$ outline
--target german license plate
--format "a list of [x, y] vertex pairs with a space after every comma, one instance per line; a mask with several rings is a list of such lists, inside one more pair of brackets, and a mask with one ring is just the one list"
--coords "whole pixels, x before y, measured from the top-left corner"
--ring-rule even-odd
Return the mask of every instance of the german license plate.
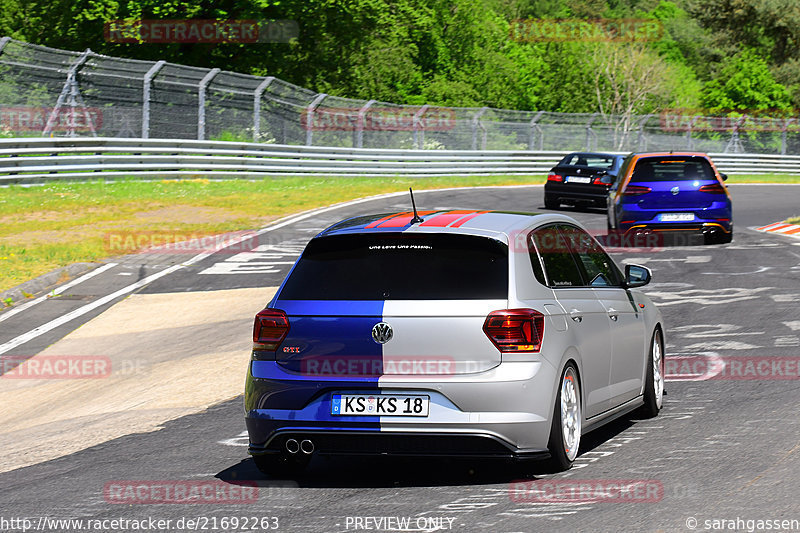
[[693, 213], [665, 213], [661, 215], [661, 220], [667, 222], [688, 221], [692, 221], [696, 218]]
[[332, 396], [331, 415], [366, 416], [410, 416], [427, 417], [429, 412], [429, 397], [417, 395], [376, 395], [354, 394], [336, 394]]
[[591, 179], [590, 177], [568, 176], [566, 181], [570, 183], [582, 183], [586, 184], [591, 183]]

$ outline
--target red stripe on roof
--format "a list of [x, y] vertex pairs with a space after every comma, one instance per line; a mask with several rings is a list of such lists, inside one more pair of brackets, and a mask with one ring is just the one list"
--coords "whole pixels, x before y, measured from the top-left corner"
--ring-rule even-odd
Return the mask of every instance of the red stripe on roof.
[[478, 211], [473, 213], [462, 218], [451, 225], [450, 227], [456, 228], [460, 227], [467, 222], [472, 219], [482, 214], [488, 213], [488, 211]]
[[406, 212], [400, 212], [402, 213], [398, 213], [392, 214], [377, 220], [365, 226], [365, 229], [370, 229], [376, 227], [383, 222], [384, 222], [394, 217], [395, 217], [409, 214]]
[[[377, 227], [384, 228], [388, 228], [403, 227], [410, 224], [413, 217], [413, 212], [407, 212], [405, 213], [397, 214], [400, 216], [395, 216], [384, 222], [379, 224]], [[436, 212], [434, 211], [425, 211], [417, 213], [421, 216], [426, 215]]]
[[424, 222], [420, 226], [440, 227], [444, 227], [456, 221], [466, 215], [468, 215], [477, 212], [474, 210], [452, 210], [454, 211], [444, 212], [435, 215]]

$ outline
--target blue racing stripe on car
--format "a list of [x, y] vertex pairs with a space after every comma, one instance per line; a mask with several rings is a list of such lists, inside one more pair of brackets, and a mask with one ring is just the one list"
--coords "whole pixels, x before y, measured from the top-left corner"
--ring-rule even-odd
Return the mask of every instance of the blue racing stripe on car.
[[367, 301], [353, 300], [288, 300], [276, 299], [271, 307], [285, 311], [290, 316], [367, 316], [381, 318], [383, 313], [384, 302], [371, 300]]

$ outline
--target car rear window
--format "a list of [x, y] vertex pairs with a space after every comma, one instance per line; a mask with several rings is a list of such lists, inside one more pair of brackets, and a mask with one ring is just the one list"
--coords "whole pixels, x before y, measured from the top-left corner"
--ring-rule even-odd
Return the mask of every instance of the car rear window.
[[442, 234], [377, 233], [326, 236], [314, 239], [309, 243], [281, 291], [280, 298], [288, 300], [427, 300], [450, 299], [505, 299], [508, 295], [508, 245], [492, 239], [478, 236]]
[[710, 163], [705, 158], [697, 157], [688, 157], [671, 156], [656, 158], [644, 158], [637, 161], [630, 182], [655, 181], [677, 181], [707, 179], [716, 179]]
[[570, 154], [563, 159], [560, 165], [571, 166], [576, 166], [609, 170], [613, 169], [614, 163], [614, 158], [606, 156], [585, 154]]

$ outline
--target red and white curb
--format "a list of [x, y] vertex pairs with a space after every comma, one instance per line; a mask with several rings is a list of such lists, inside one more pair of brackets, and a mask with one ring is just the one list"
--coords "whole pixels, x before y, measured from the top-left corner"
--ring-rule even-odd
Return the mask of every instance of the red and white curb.
[[788, 224], [783, 222], [779, 222], [760, 227], [754, 229], [760, 231], [792, 236], [800, 238], [800, 225], [794, 224]]

